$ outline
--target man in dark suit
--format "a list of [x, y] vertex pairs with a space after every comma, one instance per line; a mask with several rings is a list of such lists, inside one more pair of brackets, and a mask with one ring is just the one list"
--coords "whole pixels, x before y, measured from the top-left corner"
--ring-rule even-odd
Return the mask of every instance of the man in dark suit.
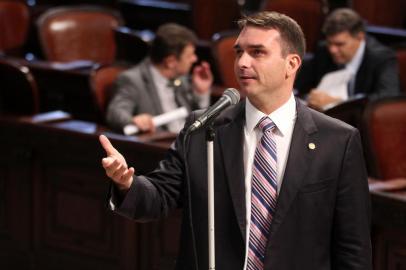
[[[114, 86], [114, 95], [107, 109], [106, 120], [109, 126], [121, 132], [126, 125], [132, 124], [138, 127], [143, 132], [153, 132], [156, 128], [152, 120], [153, 116], [172, 111], [180, 107], [186, 107], [189, 111], [207, 107], [210, 100], [210, 89], [213, 79], [208, 63], [204, 62], [194, 68], [191, 78], [188, 76], [192, 66], [197, 60], [195, 52], [195, 46], [197, 39], [194, 33], [185, 27], [172, 23], [162, 25], [157, 31], [151, 46], [149, 56], [138, 65], [120, 74]], [[184, 118], [168, 124], [163, 128], [173, 132], [179, 132], [184, 124]]]
[[[239, 20], [241, 31], [234, 47], [236, 53], [235, 74], [247, 99], [223, 112], [214, 123], [215, 132], [214, 149], [216, 269], [251, 270], [356, 269], [371, 270], [370, 221], [369, 196], [366, 173], [358, 131], [346, 124], [310, 109], [296, 100], [293, 95], [293, 84], [305, 50], [304, 36], [300, 27], [293, 19], [275, 12], [261, 12]], [[144, 176], [134, 176], [134, 167], [128, 167], [123, 156], [113, 147], [105, 136], [100, 135], [100, 141], [108, 156], [102, 160], [102, 165], [113, 182], [110, 204], [111, 209], [122, 215], [140, 221], [146, 221], [165, 216], [171, 208], [183, 207], [180, 248], [176, 269], [208, 269], [207, 186], [205, 130], [201, 129], [191, 134], [187, 144], [183, 144], [186, 128], [180, 134], [170, 149], [167, 156], [154, 171]], [[186, 124], [192, 123], [200, 113], [194, 113]]]
[[381, 44], [372, 37], [366, 36], [364, 23], [361, 17], [353, 10], [346, 8], [334, 10], [326, 19], [323, 26], [323, 32], [326, 37], [326, 41], [318, 48], [312, 60], [304, 64], [301, 71], [299, 72], [295, 87], [301, 95], [308, 94], [307, 99], [309, 105], [317, 109], [321, 109], [327, 105], [334, 104], [346, 100], [341, 96], [332, 94], [325, 91], [330, 89], [316, 89], [323, 76], [329, 73], [340, 69], [347, 70], [350, 75], [347, 85], [348, 97], [350, 98], [355, 95], [362, 94], [374, 99], [379, 97], [395, 95], [400, 92], [399, 74], [397, 60], [395, 52]]

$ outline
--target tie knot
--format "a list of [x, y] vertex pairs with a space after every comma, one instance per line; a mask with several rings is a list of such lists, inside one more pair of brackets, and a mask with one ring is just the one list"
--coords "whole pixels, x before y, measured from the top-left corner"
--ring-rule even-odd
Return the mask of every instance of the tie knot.
[[266, 131], [271, 131], [276, 126], [272, 120], [269, 117], [265, 116], [261, 118], [262, 119], [258, 122], [258, 126], [262, 131], [264, 133], [268, 132]]

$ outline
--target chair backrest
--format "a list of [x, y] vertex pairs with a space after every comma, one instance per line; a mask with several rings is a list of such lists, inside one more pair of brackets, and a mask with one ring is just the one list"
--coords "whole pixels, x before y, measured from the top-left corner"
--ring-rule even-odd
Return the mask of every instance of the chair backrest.
[[115, 37], [117, 48], [117, 60], [126, 62], [130, 63], [134, 65], [138, 63], [147, 56], [149, 48], [149, 43], [143, 40], [141, 36], [137, 34], [134, 30], [124, 26], [121, 26], [114, 29]]
[[368, 163], [371, 175], [380, 179], [385, 180], [401, 177], [406, 177], [406, 149], [404, 141], [406, 137], [406, 97], [391, 98], [393, 99], [380, 100], [370, 103], [366, 108], [364, 117], [365, 123], [365, 138], [367, 143]]
[[348, 100], [340, 103], [324, 111], [325, 114], [338, 119], [342, 121], [359, 129], [362, 127], [363, 115], [366, 105], [367, 107], [368, 99], [364, 95], [359, 97], [355, 97]]
[[115, 59], [116, 51], [116, 47], [114, 35], [114, 29], [122, 24], [120, 16], [111, 10], [90, 6], [78, 6], [74, 7], [66, 7], [52, 8], [43, 14], [38, 18], [37, 23], [41, 45], [47, 60], [64, 62], [78, 60], [89, 60], [103, 64], [111, 64]]
[[244, 1], [228, 0], [195, 0], [191, 1], [186, 1], [191, 3], [191, 21], [193, 28], [198, 36], [202, 39], [208, 40], [211, 36], [217, 32], [223, 31], [235, 27], [235, 22], [240, 16], [241, 12], [238, 3]]
[[90, 87], [91, 87], [94, 99], [100, 113], [100, 118], [103, 123], [106, 110], [110, 99], [112, 95], [112, 87], [114, 82], [119, 74], [126, 69], [126, 67], [120, 66], [102, 66], [93, 70], [90, 79]]
[[314, 0], [310, 1], [278, 0], [265, 0], [263, 5], [262, 10], [273, 11], [279, 12], [287, 15], [294, 19], [301, 26], [306, 38], [306, 50], [310, 52], [314, 51], [316, 47], [318, 41], [321, 37], [320, 35], [321, 31], [320, 31], [324, 17], [322, 10], [323, 8], [322, 1], [318, 1]]
[[39, 94], [36, 82], [29, 69], [25, 66], [3, 60], [0, 60], [0, 80], [1, 84], [0, 91], [0, 112], [5, 114], [22, 115], [31, 115], [39, 112]]
[[212, 40], [212, 53], [215, 60], [222, 85], [226, 87], [234, 87], [238, 89], [239, 85], [235, 77], [233, 68], [234, 64], [235, 54], [233, 47], [238, 35], [237, 31], [227, 31], [214, 34]]
[[11, 1], [0, 1], [0, 51], [6, 52], [20, 49], [25, 43], [27, 36], [30, 18], [28, 7], [24, 3], [10, 0]]
[[406, 93], [406, 49], [402, 49], [397, 51], [397, 56], [399, 65], [399, 69], [401, 86], [403, 90], [404, 93]]

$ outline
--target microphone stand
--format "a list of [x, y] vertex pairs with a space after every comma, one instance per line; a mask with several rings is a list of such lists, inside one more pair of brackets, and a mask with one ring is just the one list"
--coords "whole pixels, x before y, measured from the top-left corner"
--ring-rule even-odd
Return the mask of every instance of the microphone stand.
[[215, 135], [215, 131], [212, 125], [209, 125], [206, 131], [207, 153], [207, 162], [208, 166], [207, 171], [208, 181], [208, 236], [209, 258], [209, 270], [215, 270], [215, 233], [214, 210], [214, 158], [213, 143]]

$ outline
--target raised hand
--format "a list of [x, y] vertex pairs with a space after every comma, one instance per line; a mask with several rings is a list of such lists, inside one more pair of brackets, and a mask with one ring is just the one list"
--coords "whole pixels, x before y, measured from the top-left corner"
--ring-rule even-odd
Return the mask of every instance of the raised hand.
[[134, 168], [128, 168], [126, 162], [124, 158], [113, 146], [106, 136], [100, 134], [99, 140], [107, 155], [108, 156], [102, 159], [102, 165], [105, 170], [108, 177], [112, 179], [112, 180], [117, 186], [120, 190], [124, 191], [129, 189], [133, 180], [133, 176], [135, 171]]
[[201, 94], [207, 93], [210, 89], [211, 86], [213, 82], [213, 77], [212, 73], [210, 69], [210, 65], [206, 62], [204, 61], [199, 65], [198, 65], [193, 69], [192, 78], [193, 89], [198, 93]]

